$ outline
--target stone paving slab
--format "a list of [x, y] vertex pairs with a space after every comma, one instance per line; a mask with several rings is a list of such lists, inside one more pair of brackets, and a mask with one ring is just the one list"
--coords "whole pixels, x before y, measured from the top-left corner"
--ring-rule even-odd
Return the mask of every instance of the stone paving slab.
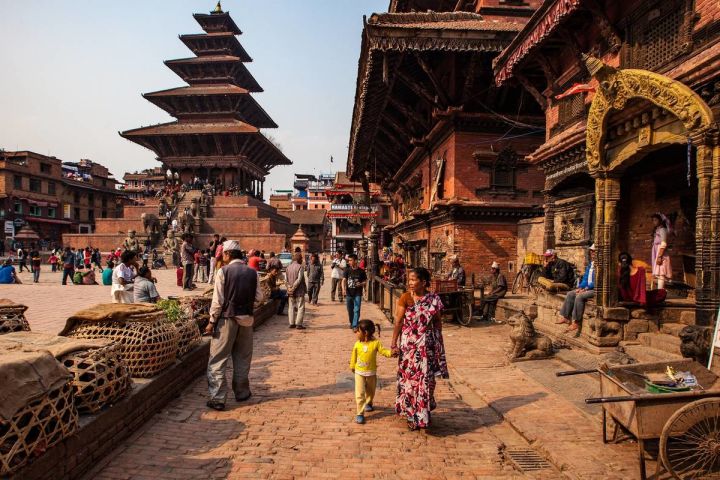
[[[308, 330], [288, 330], [285, 316], [273, 318], [256, 332], [251, 380], [253, 397], [246, 403], [228, 402], [226, 411], [217, 412], [206, 409], [206, 381], [201, 378], [189, 386], [180, 397], [154, 418], [133, 438], [121, 444], [88, 478], [98, 479], [275, 478], [364, 478], [413, 479], [475, 478], [480, 479], [511, 478], [558, 479], [563, 475], [553, 469], [524, 475], [505, 461], [498, 453], [506, 448], [529, 448], [528, 443], [472, 391], [457, 390], [451, 381], [439, 381], [437, 393], [439, 406], [434, 414], [432, 427], [426, 431], [410, 432], [393, 411], [396, 360], [379, 358], [379, 388], [375, 404], [378, 410], [368, 415], [366, 425], [355, 425], [352, 375], [348, 370], [349, 355], [356, 336], [348, 328], [344, 304], [330, 304], [325, 287], [321, 293], [321, 306], [308, 308]], [[373, 305], [363, 305], [363, 317], [383, 322], [382, 313]], [[381, 340], [389, 342], [391, 328], [383, 328]]]
[[[469, 328], [448, 324], [445, 328], [445, 341], [451, 374], [471, 388], [537, 449], [541, 451], [571, 479], [628, 479], [639, 478], [637, 451], [637, 443], [603, 444], [601, 417], [577, 408], [577, 404], [594, 392], [589, 376], [566, 383], [551, 378], [556, 370], [570, 370], [575, 368], [559, 359], [511, 363], [507, 360], [506, 351], [509, 347], [510, 326], [477, 324]], [[655, 472], [655, 462], [647, 461], [647, 472]]]
[[[426, 432], [409, 432], [393, 411], [395, 361], [381, 358], [377, 409], [363, 426], [353, 424], [352, 378], [346, 370], [354, 335], [348, 330], [344, 304], [330, 304], [326, 281], [319, 307], [308, 307], [309, 329], [305, 331], [288, 330], [285, 317], [274, 317], [256, 333], [254, 365], [251, 374], [254, 396], [247, 404], [229, 403], [226, 412], [206, 410], [206, 384], [202, 378], [190, 384], [183, 394], [124, 443], [86, 478], [263, 478], [516, 478], [637, 479], [636, 444], [602, 445], [598, 415], [575, 408], [593, 384], [592, 376], [572, 379], [575, 385], [552, 378], [555, 369], [572, 369], [560, 355], [546, 367], [544, 362], [509, 363], [505, 356], [509, 326], [476, 326], [468, 328], [445, 324], [445, 338], [452, 379], [438, 382], [439, 409], [435, 412], [434, 427]], [[60, 286], [60, 273], [42, 272], [40, 285], [0, 286], [0, 295], [29, 305], [27, 315], [34, 330], [56, 333], [74, 311], [111, 299], [108, 286]], [[535, 449], [563, 470], [525, 475], [508, 464], [497, 452], [514, 447]], [[164, 296], [186, 294], [175, 285], [174, 270], [157, 271], [159, 292]], [[384, 325], [382, 339], [389, 343], [391, 326], [376, 306], [364, 304], [363, 315]], [[589, 359], [573, 359], [576, 364]]]

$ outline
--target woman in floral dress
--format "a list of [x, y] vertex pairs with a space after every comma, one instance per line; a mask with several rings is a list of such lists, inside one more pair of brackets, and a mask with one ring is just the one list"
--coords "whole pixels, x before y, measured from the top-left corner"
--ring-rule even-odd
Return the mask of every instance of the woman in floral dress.
[[410, 271], [408, 277], [408, 291], [399, 299], [391, 345], [394, 353], [399, 353], [397, 381], [397, 394], [395, 408], [398, 414], [405, 417], [411, 430], [428, 427], [430, 423], [430, 412], [436, 408], [434, 393], [437, 375], [448, 379], [448, 373], [442, 336], [442, 326], [440, 314], [444, 307], [438, 295], [427, 291], [431, 280], [429, 270], [422, 268], [417, 268]]

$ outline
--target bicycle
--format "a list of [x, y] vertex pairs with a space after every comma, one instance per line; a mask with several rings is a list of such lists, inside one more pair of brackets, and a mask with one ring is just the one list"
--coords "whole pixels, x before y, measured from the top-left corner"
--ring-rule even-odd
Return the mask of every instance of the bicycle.
[[541, 287], [538, 284], [537, 280], [542, 275], [543, 271], [542, 259], [539, 255], [532, 253], [526, 253], [523, 263], [512, 284], [511, 293], [516, 294], [522, 291], [537, 293]]

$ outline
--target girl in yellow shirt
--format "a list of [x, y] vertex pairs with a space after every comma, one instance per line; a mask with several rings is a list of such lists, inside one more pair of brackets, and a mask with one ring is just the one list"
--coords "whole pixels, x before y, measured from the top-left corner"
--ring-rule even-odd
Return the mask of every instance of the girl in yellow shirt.
[[358, 340], [355, 344], [351, 355], [350, 368], [355, 375], [355, 395], [357, 407], [356, 414], [356, 423], [361, 424], [365, 423], [364, 412], [373, 410], [373, 403], [377, 382], [377, 365], [376, 361], [377, 353], [389, 358], [393, 355], [390, 350], [383, 347], [379, 340], [374, 339], [375, 328], [380, 334], [380, 325], [366, 319], [358, 321], [357, 336]]

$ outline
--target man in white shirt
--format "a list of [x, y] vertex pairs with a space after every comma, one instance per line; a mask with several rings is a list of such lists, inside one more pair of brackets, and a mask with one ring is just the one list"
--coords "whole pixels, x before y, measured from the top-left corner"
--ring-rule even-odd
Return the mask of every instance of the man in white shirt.
[[343, 302], [343, 282], [345, 271], [347, 267], [347, 263], [343, 257], [342, 253], [338, 251], [335, 253], [335, 257], [331, 264], [331, 300], [335, 302], [335, 294], [337, 289], [338, 298], [341, 303]]
[[223, 266], [216, 274], [213, 295], [210, 311], [210, 322], [205, 330], [205, 334], [212, 335], [207, 373], [209, 392], [208, 407], [217, 410], [223, 410], [225, 406], [227, 387], [225, 371], [228, 359], [232, 355], [233, 367], [232, 388], [237, 401], [241, 402], [250, 398], [251, 394], [248, 377], [252, 358], [253, 344], [253, 321], [254, 303], [263, 301], [263, 295], [258, 278], [257, 272], [241, 262], [242, 253], [238, 242], [230, 240], [223, 243]]
[[116, 266], [113, 271], [112, 278], [111, 294], [113, 303], [134, 303], [133, 288], [133, 280], [136, 274], [133, 267], [137, 270], [139, 267], [137, 263], [137, 255], [135, 251], [127, 250], [121, 254], [121, 263]]

